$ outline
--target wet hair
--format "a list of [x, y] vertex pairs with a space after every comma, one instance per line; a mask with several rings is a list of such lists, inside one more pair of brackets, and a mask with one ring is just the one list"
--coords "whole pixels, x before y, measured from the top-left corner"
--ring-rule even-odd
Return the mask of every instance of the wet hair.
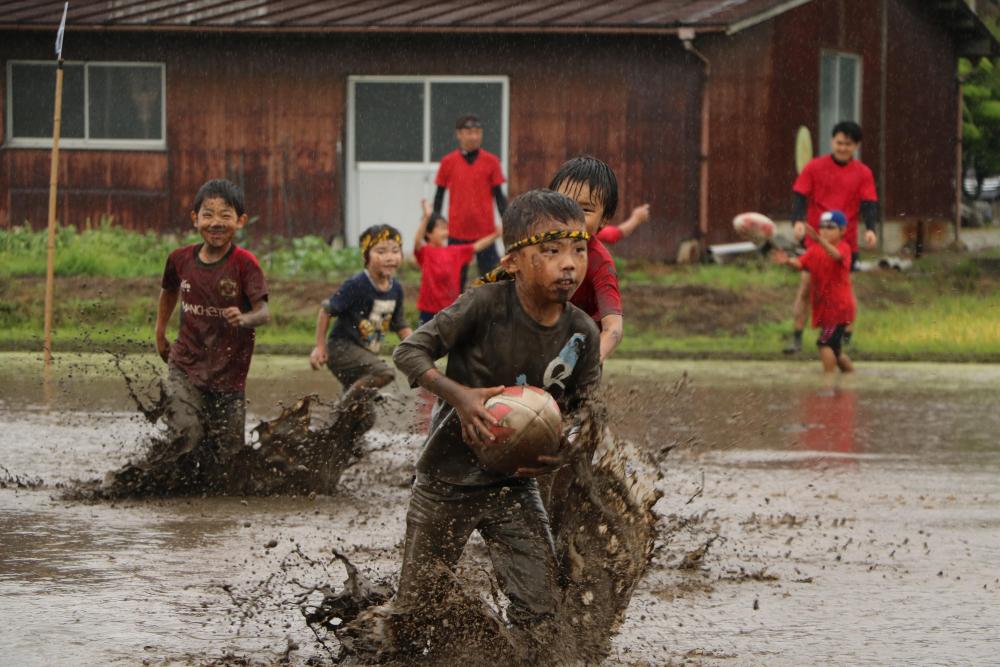
[[456, 130], [471, 128], [482, 128], [481, 122], [478, 116], [474, 114], [467, 114], [458, 118], [456, 122]]
[[861, 126], [857, 123], [853, 121], [841, 121], [834, 126], [830, 136], [833, 137], [840, 133], [842, 133], [848, 137], [856, 143], [861, 143], [863, 135]]
[[425, 239], [433, 231], [439, 222], [447, 223], [447, 220], [443, 216], [433, 211], [428, 218], [424, 232]]
[[361, 249], [365, 266], [367, 266], [369, 261], [369, 256], [371, 248], [381, 241], [391, 240], [401, 244], [402, 240], [401, 233], [395, 228], [386, 224], [378, 224], [370, 227], [363, 231], [359, 238], [359, 245]]
[[197, 213], [206, 199], [215, 198], [221, 198], [236, 211], [238, 217], [245, 214], [245, 204], [244, 195], [241, 189], [229, 180], [221, 179], [212, 179], [203, 184], [196, 194], [193, 204], [192, 210]]
[[582, 210], [574, 200], [560, 193], [546, 189], [537, 189], [520, 194], [512, 200], [505, 211], [502, 220], [504, 245], [509, 247], [531, 235], [532, 228], [536, 223], [548, 220], [566, 224], [573, 222], [584, 222], [584, 215]]
[[618, 187], [617, 180], [613, 171], [608, 164], [592, 156], [586, 155], [570, 159], [561, 166], [553, 177], [548, 188], [552, 190], [557, 190], [564, 184], [578, 188], [585, 184], [589, 187], [590, 195], [593, 201], [603, 204], [603, 219], [611, 219], [615, 214], [618, 203]]

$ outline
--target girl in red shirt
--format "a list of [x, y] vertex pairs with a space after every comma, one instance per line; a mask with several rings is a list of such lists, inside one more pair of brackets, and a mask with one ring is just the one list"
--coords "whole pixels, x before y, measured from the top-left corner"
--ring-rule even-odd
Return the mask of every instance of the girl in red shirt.
[[451, 305], [461, 293], [461, 271], [471, 260], [474, 255], [493, 244], [500, 232], [495, 228], [492, 234], [483, 237], [472, 244], [448, 245], [449, 227], [447, 219], [434, 212], [426, 199], [421, 199], [423, 214], [420, 227], [425, 234], [418, 233], [415, 238], [414, 255], [422, 273], [420, 289], [417, 303], [421, 325], [431, 320], [435, 314]]

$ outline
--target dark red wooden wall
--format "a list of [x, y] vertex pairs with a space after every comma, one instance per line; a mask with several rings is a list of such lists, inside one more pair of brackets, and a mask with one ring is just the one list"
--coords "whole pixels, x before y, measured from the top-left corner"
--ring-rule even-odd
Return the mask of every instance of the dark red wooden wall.
[[[186, 211], [198, 186], [208, 178], [225, 176], [244, 185], [256, 235], [342, 234], [346, 89], [349, 75], [506, 75], [510, 77], [510, 194], [545, 185], [563, 159], [588, 152], [609, 161], [619, 175], [622, 215], [644, 200], [653, 204], [654, 220], [615, 250], [625, 256], [674, 259], [679, 242], [694, 235], [698, 220], [698, 156], [702, 67], [675, 36], [501, 35], [272, 35], [191, 33], [108, 33], [78, 31], [67, 36], [68, 59], [166, 62], [167, 84], [167, 151], [161, 152], [62, 150], [60, 174], [60, 219], [79, 225], [109, 213], [124, 227], [176, 233], [189, 225]], [[758, 210], [779, 218], [787, 217], [794, 177], [795, 133], [800, 124], [811, 128], [818, 150], [827, 151], [828, 137], [817, 137], [820, 53], [823, 48], [856, 53], [863, 59], [862, 121], [866, 134], [861, 157], [884, 182], [885, 216], [950, 217], [953, 204], [955, 129], [955, 47], [946, 29], [917, 0], [884, 0], [889, 12], [886, 165], [879, 164], [882, 0], [816, 0], [731, 36], [699, 36], [695, 44], [711, 61], [709, 242], [732, 240], [731, 217], [742, 210]], [[46, 223], [49, 151], [0, 147], [0, 225]], [[52, 35], [33, 31], [0, 32], [0, 60], [51, 58]], [[5, 104], [4, 77], [0, 77], [0, 105]]]

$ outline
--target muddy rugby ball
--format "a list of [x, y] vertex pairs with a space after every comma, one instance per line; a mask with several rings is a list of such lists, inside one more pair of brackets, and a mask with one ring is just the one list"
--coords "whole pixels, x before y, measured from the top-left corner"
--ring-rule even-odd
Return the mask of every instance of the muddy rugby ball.
[[754, 212], [746, 212], [735, 216], [733, 220], [733, 226], [735, 231], [744, 238], [761, 241], [769, 239], [773, 237], [775, 230], [775, 225], [773, 221], [765, 215]]
[[515, 386], [506, 388], [504, 392], [487, 400], [485, 407], [500, 423], [490, 429], [496, 440], [473, 448], [482, 466], [496, 472], [511, 475], [522, 467], [539, 467], [538, 455], [555, 456], [559, 450], [562, 433], [562, 419], [560, 409], [551, 395], [542, 389], [531, 386]]

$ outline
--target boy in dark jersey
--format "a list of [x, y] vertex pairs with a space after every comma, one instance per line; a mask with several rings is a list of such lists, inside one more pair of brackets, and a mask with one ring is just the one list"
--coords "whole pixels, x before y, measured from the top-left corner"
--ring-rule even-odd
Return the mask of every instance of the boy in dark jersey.
[[499, 235], [499, 229], [471, 244], [449, 245], [449, 225], [447, 220], [432, 210], [425, 198], [421, 202], [423, 213], [420, 227], [425, 233], [416, 235], [414, 246], [414, 255], [421, 270], [421, 282], [417, 304], [421, 325], [426, 323], [439, 311], [452, 304], [461, 292], [461, 271], [471, 260], [474, 254], [493, 244]]
[[[409, 506], [402, 568], [393, 610], [407, 614], [436, 609], [449, 585], [449, 571], [454, 568], [472, 531], [478, 530], [487, 544], [500, 587], [509, 599], [508, 618], [515, 626], [528, 630], [555, 612], [557, 601], [556, 563], [549, 521], [534, 476], [556, 469], [571, 456], [575, 437], [571, 430], [558, 457], [544, 458], [545, 469], [520, 469], [513, 477], [482, 468], [468, 443], [486, 447], [494, 439], [489, 427], [497, 423], [483, 403], [509, 385], [541, 386], [554, 396], [565, 416], [574, 414], [600, 380], [599, 334], [591, 318], [568, 302], [586, 272], [587, 238], [582, 210], [569, 198], [547, 190], [534, 190], [513, 199], [503, 218], [504, 242], [508, 250], [501, 263], [513, 279], [483, 285], [467, 292], [401, 344], [394, 353], [394, 361], [413, 386], [420, 385], [438, 396], [429, 436], [420, 457]], [[439, 372], [433, 362], [448, 355], [446, 373]]]
[[773, 261], [810, 273], [812, 301], [811, 305], [813, 326], [820, 329], [817, 342], [824, 371], [832, 372], [838, 368], [843, 372], [850, 372], [854, 369], [851, 360], [842, 349], [844, 332], [855, 316], [855, 302], [850, 278], [851, 266], [851, 246], [844, 238], [844, 231], [848, 225], [848, 219], [842, 211], [829, 211], [821, 215], [818, 232], [810, 226], [805, 232], [813, 242], [802, 256], [790, 259], [785, 251], [778, 249], [771, 250]]
[[[228, 461], [245, 443], [245, 383], [255, 342], [255, 328], [269, 321], [267, 286], [256, 256], [232, 243], [234, 235], [247, 221], [242, 191], [227, 180], [210, 180], [196, 194], [191, 215], [192, 221], [204, 242], [173, 251], [167, 259], [162, 281], [155, 330], [155, 342], [158, 353], [168, 364], [165, 419], [173, 457], [192, 451], [206, 441], [219, 461]], [[166, 336], [166, 329], [179, 300], [181, 310], [178, 339], [171, 345]]]
[[[792, 220], [795, 239], [804, 242], [806, 248], [813, 244], [811, 236], [806, 235], [807, 227], [818, 230], [821, 216], [825, 211], [840, 210], [849, 220], [843, 237], [851, 249], [851, 269], [855, 268], [859, 254], [858, 221], [860, 216], [865, 225], [865, 242], [869, 250], [877, 245], [876, 225], [878, 213], [878, 199], [874, 179], [870, 169], [854, 157], [863, 139], [861, 126], [852, 121], [841, 121], [832, 130], [831, 153], [815, 158], [807, 163], [793, 185], [793, 203]], [[809, 291], [810, 273], [804, 270], [793, 309], [794, 330], [790, 344], [783, 350], [787, 355], [801, 351], [801, 338], [807, 315], [805, 298]], [[850, 325], [844, 333], [844, 343], [849, 342], [852, 329]]]
[[602, 363], [616, 349], [623, 337], [623, 323], [621, 297], [615, 264], [608, 250], [597, 237], [598, 232], [614, 216], [618, 203], [618, 186], [615, 174], [607, 164], [591, 156], [582, 156], [571, 159], [562, 165], [552, 179], [549, 188], [566, 195], [575, 200], [584, 212], [587, 232], [591, 235], [588, 244], [588, 263], [585, 278], [570, 301], [590, 315], [600, 327], [600, 355]]
[[[394, 276], [402, 261], [401, 234], [390, 225], [376, 225], [364, 230], [359, 241], [365, 268], [342, 284], [338, 290], [322, 303], [318, 313], [316, 331], [316, 345], [310, 356], [311, 367], [316, 371], [325, 364], [344, 387], [343, 405], [348, 400], [368, 394], [390, 383], [395, 373], [378, 355], [385, 335], [391, 329], [403, 340], [412, 332], [404, 317], [402, 286]], [[327, 330], [332, 317], [338, 318], [327, 338]]]

